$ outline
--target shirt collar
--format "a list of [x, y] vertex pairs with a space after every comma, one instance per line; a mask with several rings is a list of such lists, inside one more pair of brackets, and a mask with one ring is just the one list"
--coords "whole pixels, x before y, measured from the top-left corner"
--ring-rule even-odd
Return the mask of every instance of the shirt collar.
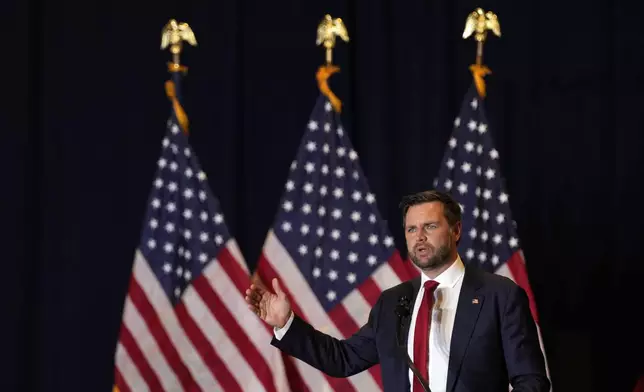
[[[451, 264], [449, 268], [444, 271], [433, 280], [437, 281], [439, 284], [438, 288], [445, 287], [454, 287], [459, 280], [464, 276], [465, 267], [458, 253], [456, 260]], [[421, 270], [421, 287], [424, 287], [425, 282], [430, 280]]]

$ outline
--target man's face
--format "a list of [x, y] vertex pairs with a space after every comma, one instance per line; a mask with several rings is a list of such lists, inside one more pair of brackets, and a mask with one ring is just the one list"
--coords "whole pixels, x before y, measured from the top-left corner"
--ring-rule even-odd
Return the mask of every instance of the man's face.
[[427, 202], [410, 207], [407, 212], [405, 222], [405, 234], [409, 256], [416, 266], [422, 269], [435, 269], [454, 260], [450, 258], [455, 257], [456, 243], [460, 235], [460, 222], [451, 229], [445, 216], [443, 204], [439, 202]]

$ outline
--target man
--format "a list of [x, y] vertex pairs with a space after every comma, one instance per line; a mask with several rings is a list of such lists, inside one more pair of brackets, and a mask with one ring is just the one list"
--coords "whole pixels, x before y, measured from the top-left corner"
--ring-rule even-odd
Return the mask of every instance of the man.
[[[405, 235], [409, 257], [422, 272], [419, 277], [402, 283], [383, 292], [371, 311], [367, 323], [348, 339], [340, 340], [318, 331], [295, 315], [286, 296], [275, 278], [272, 283], [275, 294], [253, 284], [246, 292], [246, 300], [253, 311], [274, 329], [275, 336], [271, 343], [283, 351], [334, 377], [349, 377], [380, 362], [384, 389], [393, 392], [419, 392], [424, 390], [407, 362], [405, 351], [432, 392], [507, 392], [509, 383], [515, 392], [548, 392], [550, 387], [534, 321], [531, 315], [526, 292], [508, 278], [486, 272], [474, 266], [464, 265], [456, 249], [462, 230], [460, 205], [448, 194], [436, 191], [427, 191], [405, 197], [401, 203]], [[409, 300], [408, 315], [400, 321], [394, 313], [404, 313], [405, 298]]]

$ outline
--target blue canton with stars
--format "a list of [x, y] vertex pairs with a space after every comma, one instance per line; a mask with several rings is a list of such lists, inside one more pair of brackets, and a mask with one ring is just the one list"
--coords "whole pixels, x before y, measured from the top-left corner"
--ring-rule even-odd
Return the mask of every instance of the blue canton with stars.
[[461, 205], [463, 212], [463, 225], [459, 252], [465, 263], [477, 263], [489, 272], [494, 272], [514, 254], [519, 248], [518, 238], [514, 221], [512, 220], [508, 196], [500, 169], [498, 152], [494, 147], [493, 140], [490, 134], [482, 100], [479, 95], [473, 84], [465, 97], [459, 114], [454, 123], [454, 128], [450, 139], [437, 177], [433, 185], [440, 190], [449, 192]]
[[377, 208], [375, 197], [370, 191], [355, 152], [347, 135], [342, 126], [340, 116], [333, 110], [327, 98], [320, 95], [313, 110], [295, 160], [292, 164], [273, 230], [278, 239], [285, 247], [309, 284], [324, 309], [328, 311], [373, 273], [377, 267], [388, 260], [395, 251], [393, 239]]
[[175, 304], [179, 301], [183, 292], [214, 258], [230, 238], [218, 201], [211, 192], [205, 174], [201, 169], [197, 158], [189, 145], [188, 138], [173, 117], [168, 122], [166, 135], [162, 142], [162, 150], [148, 205], [139, 248], [143, 254], [171, 302]]

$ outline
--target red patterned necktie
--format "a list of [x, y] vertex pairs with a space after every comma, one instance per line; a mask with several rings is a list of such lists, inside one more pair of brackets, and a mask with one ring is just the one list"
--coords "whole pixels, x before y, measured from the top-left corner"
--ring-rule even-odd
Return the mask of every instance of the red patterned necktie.
[[[433, 306], [433, 294], [439, 283], [430, 279], [424, 285], [424, 295], [422, 299], [416, 319], [414, 337], [414, 363], [423, 377], [429, 382], [428, 372], [429, 354], [429, 334], [431, 322], [431, 314]], [[413, 392], [423, 392], [424, 388], [414, 376]]]

